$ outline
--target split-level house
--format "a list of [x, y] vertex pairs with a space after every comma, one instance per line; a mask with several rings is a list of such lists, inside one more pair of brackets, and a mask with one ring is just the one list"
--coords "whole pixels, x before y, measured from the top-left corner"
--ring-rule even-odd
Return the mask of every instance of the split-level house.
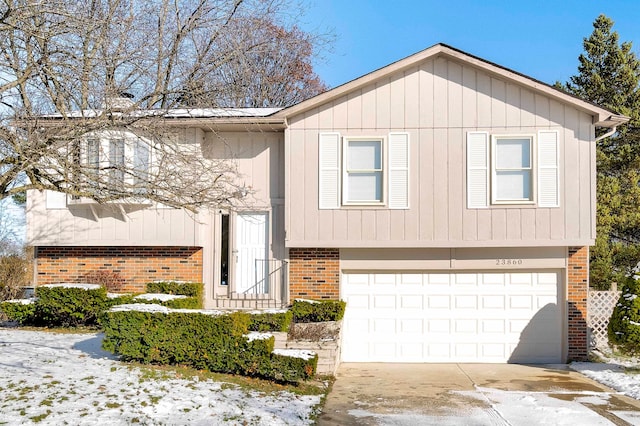
[[439, 44], [291, 107], [279, 110], [200, 110], [197, 117], [190, 113], [168, 114], [165, 123], [189, 143], [200, 144], [204, 156], [234, 159], [255, 200], [248, 208], [236, 211], [210, 210], [194, 214], [160, 205], [114, 208], [54, 193], [31, 191], [28, 195], [28, 239], [36, 248], [35, 283], [80, 282], [89, 270], [114, 270], [127, 280], [130, 290], [140, 290], [145, 282], [168, 279], [204, 282], [206, 307], [282, 306], [294, 299], [344, 299], [348, 305], [343, 325], [342, 361], [419, 362], [514, 362], [543, 363], [582, 359], [587, 355], [588, 246], [595, 242], [596, 133], [611, 132], [627, 118], [510, 70], [444, 45]]

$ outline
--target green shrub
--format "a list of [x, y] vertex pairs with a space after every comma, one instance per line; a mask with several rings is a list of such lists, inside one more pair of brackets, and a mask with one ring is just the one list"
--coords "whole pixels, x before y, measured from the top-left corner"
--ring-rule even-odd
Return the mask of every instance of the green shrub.
[[35, 308], [35, 303], [25, 304], [17, 302], [4, 301], [6, 302], [0, 302], [0, 311], [5, 314], [8, 319], [13, 321], [17, 321], [21, 325], [25, 324], [29, 324], [32, 320], [34, 316]]
[[147, 293], [159, 293], [166, 294], [183, 295], [193, 297], [201, 297], [203, 290], [203, 284], [201, 283], [182, 282], [172, 281], [164, 281], [160, 282], [146, 283], [146, 289]]
[[611, 317], [608, 328], [608, 335], [610, 344], [616, 347], [622, 352], [629, 355], [636, 355], [640, 354], [640, 281], [629, 278], [623, 285], [621, 295]]
[[183, 295], [195, 299], [188, 302], [183, 301], [179, 302], [174, 301], [170, 304], [162, 304], [166, 306], [177, 309], [181, 308], [188, 309], [202, 309], [203, 305], [204, 285], [201, 283], [181, 282], [171, 281], [164, 281], [160, 282], [146, 283], [146, 293], [156, 293], [178, 295]]
[[185, 313], [181, 312], [157, 313], [134, 311], [109, 311], [101, 316], [100, 323], [104, 332], [103, 348], [121, 356], [123, 360], [160, 364], [178, 364], [218, 372], [239, 374], [295, 383], [314, 375], [318, 356], [304, 362], [284, 360], [272, 353], [274, 344], [274, 338], [250, 340], [246, 336], [251, 319], [250, 313], [238, 312], [220, 315], [208, 315], [201, 313]]
[[287, 332], [292, 320], [292, 312], [288, 310], [284, 312], [275, 312], [253, 313], [251, 315], [251, 321], [249, 325], [249, 330], [253, 331], [266, 332], [270, 331], [275, 332]]
[[103, 312], [116, 305], [132, 303], [134, 295], [124, 294], [114, 298], [107, 298], [105, 288], [92, 289], [61, 287], [39, 287], [35, 289], [37, 298], [33, 303], [26, 305], [9, 302], [0, 304], [0, 310], [6, 314], [9, 319], [17, 321], [21, 324], [38, 326], [57, 327], [93, 326], [97, 324], [97, 317]]
[[89, 326], [96, 325], [98, 316], [109, 307], [110, 302], [107, 297], [105, 288], [87, 289], [86, 288], [62, 287], [40, 287], [36, 288], [37, 299], [35, 305], [34, 322], [38, 325], [72, 327], [77, 326]]
[[293, 322], [313, 322], [338, 321], [343, 318], [346, 305], [345, 301], [330, 300], [314, 301], [294, 300], [291, 310], [293, 314]]

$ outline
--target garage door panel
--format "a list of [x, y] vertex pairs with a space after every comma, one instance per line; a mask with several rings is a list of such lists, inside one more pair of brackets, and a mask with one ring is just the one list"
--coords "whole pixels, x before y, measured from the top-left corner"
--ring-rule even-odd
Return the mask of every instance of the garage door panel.
[[561, 310], [558, 304], [559, 272], [544, 272], [471, 274], [467, 273], [437, 274], [344, 274], [342, 283], [343, 299], [348, 302], [344, 321], [342, 354], [344, 361], [435, 362], [561, 362], [562, 332]]
[[440, 296], [428, 296], [428, 307], [431, 309], [444, 309], [449, 310], [451, 306], [451, 299], [449, 295], [442, 295]]
[[494, 309], [504, 310], [505, 306], [505, 301], [503, 295], [488, 295], [481, 297], [481, 306], [483, 310], [487, 310]]
[[463, 295], [461, 296], [455, 296], [454, 301], [455, 299], [455, 305], [456, 309], [477, 309], [477, 296], [473, 295]]
[[399, 306], [403, 309], [417, 309], [422, 310], [424, 306], [423, 295], [410, 294], [412, 295], [403, 295], [399, 296]]
[[486, 334], [494, 333], [501, 334], [505, 333], [506, 328], [504, 320], [481, 320], [481, 331]]
[[509, 297], [509, 306], [511, 310], [521, 310], [530, 311], [534, 309], [533, 301], [533, 297], [529, 295], [517, 295]]
[[399, 331], [406, 335], [414, 335], [421, 340], [422, 340], [420, 336], [425, 333], [424, 321], [421, 319], [404, 319], [399, 321]]
[[486, 274], [482, 274], [481, 278], [484, 285], [488, 285], [495, 286], [504, 287], [507, 278], [505, 274], [496, 274], [488, 273]]
[[398, 274], [398, 284], [402, 286], [407, 286], [409, 289], [412, 286], [421, 287], [423, 284], [422, 280], [423, 278], [423, 274]]
[[451, 320], [428, 320], [428, 330], [433, 337], [439, 333], [443, 334], [447, 336], [451, 333]]
[[435, 273], [437, 274], [425, 274], [425, 278], [428, 283], [431, 284], [449, 284], [451, 279], [451, 274], [439, 274]]

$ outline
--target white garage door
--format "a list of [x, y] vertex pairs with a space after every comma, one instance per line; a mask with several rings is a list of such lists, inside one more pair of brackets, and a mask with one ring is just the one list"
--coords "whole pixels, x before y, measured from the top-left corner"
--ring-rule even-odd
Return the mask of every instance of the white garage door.
[[562, 362], [562, 319], [559, 294], [559, 271], [518, 273], [454, 273], [342, 274], [342, 297], [347, 303], [343, 326], [342, 360], [346, 362], [484, 362], [553, 363]]

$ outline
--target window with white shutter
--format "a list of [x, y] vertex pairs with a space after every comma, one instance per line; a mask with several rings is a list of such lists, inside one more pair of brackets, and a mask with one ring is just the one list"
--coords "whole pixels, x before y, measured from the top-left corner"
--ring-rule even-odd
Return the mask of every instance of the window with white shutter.
[[468, 208], [484, 208], [488, 206], [489, 176], [489, 158], [488, 133], [484, 132], [469, 132], [467, 135], [467, 202]]
[[382, 137], [343, 137], [338, 133], [320, 133], [319, 139], [319, 209], [335, 209], [345, 206], [372, 205], [386, 206], [391, 209], [407, 209], [409, 205], [409, 134], [404, 132], [391, 132], [388, 137], [388, 142]]
[[388, 174], [389, 192], [388, 201], [390, 209], [407, 209], [409, 206], [409, 133], [390, 133], [389, 138], [389, 151], [388, 156], [389, 170]]
[[559, 207], [559, 158], [558, 135], [558, 131], [540, 131], [538, 135], [538, 205], [541, 207]]
[[489, 143], [489, 134], [485, 132], [467, 132], [467, 208], [485, 208], [490, 205], [515, 204], [534, 204], [540, 207], [558, 207], [560, 203], [559, 198], [559, 137], [557, 131], [546, 130], [538, 132], [537, 137], [530, 135], [492, 135]]
[[321, 133], [319, 137], [319, 209], [332, 209], [339, 208], [340, 204], [340, 176], [341, 172], [340, 163], [340, 135], [337, 133]]

